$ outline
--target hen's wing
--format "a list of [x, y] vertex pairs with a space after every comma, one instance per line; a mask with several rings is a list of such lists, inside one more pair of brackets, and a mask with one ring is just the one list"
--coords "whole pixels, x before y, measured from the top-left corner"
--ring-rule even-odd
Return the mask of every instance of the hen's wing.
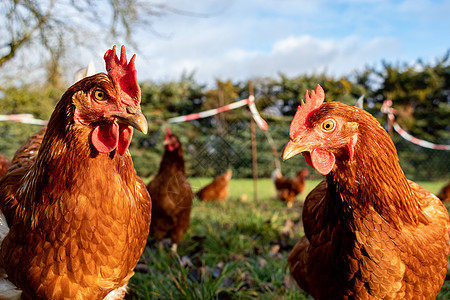
[[[300, 287], [306, 291], [310, 292], [310, 286], [309, 279], [310, 275], [308, 269], [308, 260], [309, 254], [308, 252], [310, 244], [309, 240], [314, 236], [320, 235], [324, 229], [324, 223], [318, 222], [323, 214], [323, 207], [322, 203], [326, 194], [327, 184], [325, 180], [324, 180], [309, 193], [305, 200], [302, 218], [305, 234], [294, 247], [288, 257], [288, 263], [291, 275], [298, 283]], [[324, 247], [328, 247], [326, 245], [327, 241], [324, 241]]]
[[[14, 226], [14, 209], [18, 203], [15, 196], [18, 186], [21, 180], [35, 160], [47, 127], [43, 127], [39, 132], [35, 134], [24, 144], [17, 150], [5, 175], [0, 182], [1, 189], [0, 194], [0, 245], [10, 230], [10, 226]], [[0, 281], [0, 297], [12, 297], [9, 299], [18, 299], [14, 297], [20, 297], [21, 291], [19, 290], [7, 280], [7, 276], [3, 268], [5, 266], [0, 263], [0, 277], [2, 278]]]
[[35, 161], [37, 155], [47, 128], [48, 127], [43, 127], [40, 131], [36, 133], [25, 142], [16, 152], [11, 162], [11, 165], [9, 171], [13, 171], [20, 168], [25, 167], [28, 169], [31, 164]]
[[323, 211], [325, 207], [323, 204], [324, 203], [327, 191], [327, 184], [326, 180], [322, 180], [307, 196], [304, 205], [302, 215], [302, 219], [304, 227], [305, 234], [309, 240], [313, 235], [320, 234], [323, 229], [325, 225], [327, 220], [323, 220], [324, 213]]
[[14, 207], [18, 204], [15, 195], [20, 182], [23, 177], [28, 171], [30, 167], [34, 162], [37, 156], [41, 143], [46, 131], [46, 127], [43, 127], [40, 131], [36, 133], [25, 142], [16, 152], [11, 162], [11, 164], [7, 172], [0, 182], [0, 186], [4, 189], [1, 193], [2, 197], [0, 200], [0, 209], [5, 215], [10, 226], [13, 220], [11, 214]]
[[319, 299], [328, 299], [333, 295], [339, 294], [356, 295], [361, 298], [370, 295], [380, 298], [387, 296], [400, 297], [405, 294], [418, 295], [427, 299], [433, 298], [442, 285], [442, 280], [445, 276], [448, 248], [448, 239], [439, 238], [449, 234], [448, 212], [438, 198], [411, 181], [409, 182], [417, 196], [426, 219], [420, 220], [418, 226], [406, 225], [398, 229], [390, 224], [372, 209], [367, 211], [354, 210], [350, 212], [354, 219], [353, 225], [337, 221], [331, 214], [326, 214], [324, 209], [330, 209], [330, 203], [324, 203], [327, 199], [327, 184], [324, 180], [309, 194], [305, 202], [303, 216], [305, 235], [296, 245], [290, 254], [288, 260], [290, 270], [300, 287]]
[[[427, 219], [422, 221], [417, 227], [408, 227], [403, 229], [401, 238], [396, 240], [395, 236], [391, 236], [397, 246], [399, 251], [398, 255], [405, 264], [406, 268], [402, 284], [410, 294], [423, 295], [427, 298], [438, 293], [443, 283], [443, 279], [447, 271], [447, 257], [449, 250], [448, 238], [444, 239], [440, 237], [448, 237], [450, 228], [448, 217], [448, 211], [440, 200], [434, 195], [414, 182], [408, 180], [410, 186], [416, 193], [422, 210]], [[422, 280], [426, 277], [426, 281]]]
[[[360, 282], [365, 284], [367, 288], [352, 286], [352, 292], [361, 292], [365, 289], [373, 296], [380, 298], [387, 296], [398, 298], [413, 295], [423, 299], [434, 299], [438, 293], [443, 283], [447, 269], [449, 223], [447, 210], [437, 197], [413, 182], [408, 180], [413, 194], [419, 202], [418, 206], [406, 206], [405, 209], [416, 210], [420, 211], [417, 224], [399, 221], [394, 225], [389, 223], [379, 214], [373, 211], [366, 212], [360, 211], [361, 219], [355, 221], [355, 231], [356, 241], [353, 258], [359, 261], [357, 277]], [[390, 217], [395, 217], [392, 213]]]
[[310, 244], [308, 238], [304, 235], [295, 245], [293, 249], [290, 253], [287, 260], [289, 268], [291, 275], [302, 289], [306, 291], [310, 291], [310, 288], [308, 280], [308, 272], [307, 268], [308, 256], [308, 249]]

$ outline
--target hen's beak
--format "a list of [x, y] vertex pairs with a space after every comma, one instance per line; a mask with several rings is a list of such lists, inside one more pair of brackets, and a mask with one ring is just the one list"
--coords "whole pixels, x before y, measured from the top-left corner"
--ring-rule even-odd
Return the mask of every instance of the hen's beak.
[[119, 123], [122, 123], [131, 126], [137, 130], [141, 131], [145, 134], [147, 134], [148, 130], [148, 124], [145, 117], [140, 109], [137, 109], [133, 107], [129, 106], [127, 106], [127, 113], [119, 114], [115, 114], [115, 116], [118, 120]]
[[286, 160], [302, 152], [311, 150], [311, 147], [314, 143], [299, 144], [292, 141], [289, 141], [285, 146], [282, 153], [282, 160]]

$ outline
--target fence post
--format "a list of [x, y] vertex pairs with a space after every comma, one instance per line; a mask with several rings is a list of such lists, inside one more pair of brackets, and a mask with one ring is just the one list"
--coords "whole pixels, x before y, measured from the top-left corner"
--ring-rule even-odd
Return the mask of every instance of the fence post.
[[[393, 122], [389, 117], [389, 113], [387, 113], [386, 116], [387, 120], [387, 124], [388, 128], [387, 131], [392, 141], [393, 139]], [[388, 93], [387, 95], [387, 99], [391, 99], [392, 101], [391, 93]]]
[[[255, 122], [252, 116], [250, 117], [251, 127], [251, 134], [252, 154], [253, 178], [254, 188], [254, 201], [258, 201], [257, 188], [258, 171], [257, 162], [257, 154], [256, 139], [256, 135]], [[252, 81], [249, 81], [249, 96], [254, 96], [253, 86]]]

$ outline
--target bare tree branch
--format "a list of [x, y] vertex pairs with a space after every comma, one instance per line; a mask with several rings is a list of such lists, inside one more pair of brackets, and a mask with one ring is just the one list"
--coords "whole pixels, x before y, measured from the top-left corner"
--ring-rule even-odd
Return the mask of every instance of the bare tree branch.
[[[15, 38], [15, 32], [11, 32], [11, 38], [10, 42], [0, 48], [9, 48], [9, 52], [4, 55], [0, 57], [0, 67], [6, 62], [12, 59], [15, 55], [17, 50], [25, 45], [32, 39], [34, 32], [41, 30], [46, 26], [51, 16], [51, 9], [53, 5], [51, 5], [49, 10], [44, 14], [30, 1], [25, 1], [29, 10], [35, 17], [38, 22], [31, 28], [27, 28], [23, 27], [21, 32], [18, 33], [22, 37], [18, 39]], [[14, 11], [19, 9], [15, 2], [11, 9], [14, 10], [7, 13], [14, 15]], [[20, 19], [20, 15], [18, 14], [14, 16]]]
[[[0, 68], [6, 69], [21, 64], [27, 67], [34, 68], [39, 72], [46, 71], [46, 81], [50, 84], [57, 84], [61, 81], [62, 67], [72, 67], [76, 62], [77, 57], [73, 58], [74, 53], [81, 53], [86, 50], [95, 52], [99, 49], [91, 45], [104, 44], [110, 46], [111, 41], [115, 43], [119, 41], [129, 44], [139, 53], [136, 32], [141, 32], [145, 27], [145, 32], [161, 38], [170, 38], [170, 34], [164, 34], [155, 30], [154, 25], [155, 20], [170, 14], [190, 17], [203, 18], [211, 16], [213, 14], [199, 13], [175, 8], [166, 4], [162, 4], [157, 0], [1, 0], [0, 5]], [[8, 72], [4, 72], [0, 79], [8, 78]], [[22, 60], [13, 60], [19, 56]], [[219, 8], [213, 15], [223, 9]], [[65, 64], [64, 59], [68, 59]], [[72, 55], [69, 59], [68, 54]]]

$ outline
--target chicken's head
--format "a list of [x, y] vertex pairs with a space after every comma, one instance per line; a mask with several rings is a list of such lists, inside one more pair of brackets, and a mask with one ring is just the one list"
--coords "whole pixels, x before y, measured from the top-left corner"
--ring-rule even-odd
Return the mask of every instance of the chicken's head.
[[358, 127], [358, 123], [352, 117], [352, 107], [346, 105], [338, 102], [328, 102], [324, 103], [325, 94], [320, 85], [317, 85], [316, 91], [311, 91], [311, 96], [308, 95], [308, 91], [305, 92], [305, 100], [301, 102], [291, 123], [289, 133], [289, 141], [284, 148], [282, 158], [285, 160], [294, 156], [300, 153], [304, 155], [309, 165], [314, 168], [320, 173], [325, 175], [331, 172], [335, 166], [337, 157], [341, 160], [353, 160], [355, 147], [358, 137], [357, 131]]
[[178, 137], [171, 132], [170, 127], [167, 126], [166, 128], [166, 132], [163, 144], [168, 151], [172, 152], [180, 148], [180, 144], [181, 145], [179, 140]]
[[146, 134], [149, 127], [140, 107], [140, 90], [137, 80], [134, 62], [135, 54], [127, 64], [125, 48], [122, 45], [120, 59], [116, 56], [115, 46], [106, 52], [104, 57], [108, 74], [102, 73], [91, 76], [84, 79], [75, 84], [70, 90], [75, 89], [72, 98], [73, 103], [75, 107], [74, 114], [74, 123], [91, 127], [92, 131], [90, 137], [90, 142], [97, 151], [101, 153], [108, 153], [117, 148], [120, 155], [125, 153], [131, 141], [134, 128]]

